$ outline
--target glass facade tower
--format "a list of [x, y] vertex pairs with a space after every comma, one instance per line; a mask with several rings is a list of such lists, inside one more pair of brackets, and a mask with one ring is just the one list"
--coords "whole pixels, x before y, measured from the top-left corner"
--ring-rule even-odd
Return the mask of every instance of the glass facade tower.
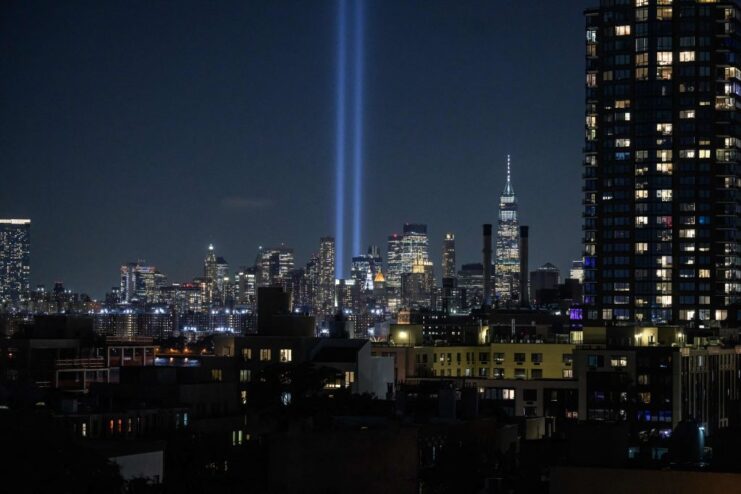
[[517, 212], [518, 210], [516, 197], [511, 182], [510, 158], [508, 154], [507, 161], [507, 176], [505, 188], [500, 196], [496, 243], [495, 278], [495, 295], [497, 300], [507, 303], [519, 299], [520, 272], [520, 232]]
[[30, 219], [0, 219], [0, 306], [6, 303], [15, 304], [25, 302], [30, 294]]
[[739, 190], [738, 165], [741, 131], [737, 122], [741, 103], [741, 68], [739, 35], [741, 14], [737, 2], [700, 0], [602, 0], [597, 8], [586, 11], [586, 99], [584, 165], [584, 296], [587, 320], [596, 321], [708, 325], [734, 317], [741, 290], [738, 233]]

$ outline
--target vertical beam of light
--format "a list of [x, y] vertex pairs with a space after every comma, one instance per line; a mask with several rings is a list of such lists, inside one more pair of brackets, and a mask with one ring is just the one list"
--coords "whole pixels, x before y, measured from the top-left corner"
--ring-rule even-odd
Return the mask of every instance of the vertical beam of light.
[[354, 205], [353, 210], [353, 220], [352, 255], [358, 255], [362, 254], [361, 247], [362, 210], [363, 200], [362, 188], [363, 170], [363, 74], [364, 70], [363, 61], [364, 42], [363, 9], [363, 0], [357, 0], [354, 19], [355, 23], [354, 56], [355, 56], [354, 75], [354, 136], [353, 167], [354, 171], [353, 192]]
[[346, 23], [345, 0], [338, 0], [338, 25], [337, 54], [336, 123], [336, 188], [335, 247], [335, 274], [337, 278], [343, 278], [344, 258], [344, 214], [345, 206], [344, 202], [345, 174], [345, 129], [346, 111], [345, 107], [346, 51], [345, 41], [346, 35]]

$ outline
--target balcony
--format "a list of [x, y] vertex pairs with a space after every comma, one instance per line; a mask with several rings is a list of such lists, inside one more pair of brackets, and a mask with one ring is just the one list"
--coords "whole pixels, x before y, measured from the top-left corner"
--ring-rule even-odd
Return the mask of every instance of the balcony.
[[96, 357], [92, 358], [86, 358], [64, 359], [57, 359], [55, 363], [55, 367], [60, 370], [85, 369], [101, 369], [105, 368], [105, 359], [102, 357]]

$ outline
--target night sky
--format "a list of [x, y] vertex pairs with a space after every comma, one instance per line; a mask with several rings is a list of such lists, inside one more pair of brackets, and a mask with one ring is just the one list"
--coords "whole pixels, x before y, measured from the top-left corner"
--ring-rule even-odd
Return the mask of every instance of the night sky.
[[[142, 258], [159, 267], [173, 281], [184, 281], [202, 274], [202, 261], [209, 243], [234, 266], [253, 263], [259, 246], [283, 243], [295, 247], [298, 267], [305, 263], [322, 235], [334, 234], [336, 3], [325, 1], [125, 1], [16, 1], [0, 4], [0, 217], [32, 218], [32, 282], [40, 285], [62, 280], [68, 287], [99, 297], [117, 282], [120, 263]], [[566, 270], [581, 251], [581, 154], [584, 119], [584, 58], [583, 9], [597, 0], [379, 1], [366, 2], [365, 115], [365, 221], [362, 242], [381, 244], [405, 222], [428, 223], [431, 253], [438, 275], [443, 233], [456, 233], [459, 262], [480, 262], [481, 223], [496, 223], [498, 198], [505, 181], [506, 153], [512, 153], [514, 187], [519, 199], [521, 223], [530, 225], [530, 269], [549, 261]]]

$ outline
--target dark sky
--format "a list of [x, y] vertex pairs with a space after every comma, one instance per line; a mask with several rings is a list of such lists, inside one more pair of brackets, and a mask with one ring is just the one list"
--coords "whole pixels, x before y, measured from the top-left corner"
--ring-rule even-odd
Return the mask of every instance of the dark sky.
[[[63, 280], [67, 286], [99, 297], [117, 282], [120, 263], [144, 257], [178, 282], [200, 275], [208, 242], [234, 266], [253, 263], [258, 246], [284, 243], [295, 247], [299, 266], [304, 264], [322, 236], [334, 232], [335, 73], [336, 3], [325, 1], [34, 1], [8, 0], [0, 4], [0, 217], [31, 217], [33, 284]], [[513, 155], [513, 184], [519, 200], [522, 222], [531, 226], [531, 269], [550, 260], [564, 270], [580, 255], [581, 148], [583, 144], [583, 9], [597, 0], [371, 1], [366, 3], [365, 118], [365, 209], [364, 242], [384, 245], [387, 234], [400, 231], [403, 222], [428, 222], [433, 260], [439, 268], [442, 235], [449, 230], [457, 235], [458, 263], [480, 261], [480, 224], [496, 221], [498, 197], [504, 185], [506, 153]]]

